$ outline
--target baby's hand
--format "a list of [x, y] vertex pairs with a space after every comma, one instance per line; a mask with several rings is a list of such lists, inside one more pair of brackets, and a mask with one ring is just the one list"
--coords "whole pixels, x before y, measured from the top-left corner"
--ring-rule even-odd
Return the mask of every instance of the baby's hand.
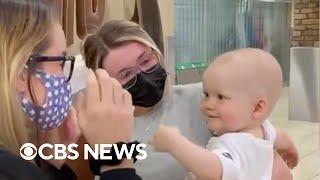
[[176, 140], [178, 139], [180, 135], [180, 132], [178, 128], [168, 126], [160, 125], [158, 129], [149, 143], [154, 146], [154, 147], [156, 151], [165, 152], [170, 152], [174, 148]]
[[290, 169], [292, 169], [297, 166], [299, 158], [299, 157], [298, 151], [295, 146], [292, 147], [286, 150], [278, 150], [278, 152], [280, 155], [284, 160], [287, 164]]
[[292, 169], [297, 166], [299, 160], [299, 156], [298, 151], [295, 145], [291, 139], [288, 135], [288, 134], [281, 130], [282, 129], [277, 129], [276, 132], [277, 134], [275, 142], [275, 148], [280, 155], [284, 160], [287, 163], [288, 167]]

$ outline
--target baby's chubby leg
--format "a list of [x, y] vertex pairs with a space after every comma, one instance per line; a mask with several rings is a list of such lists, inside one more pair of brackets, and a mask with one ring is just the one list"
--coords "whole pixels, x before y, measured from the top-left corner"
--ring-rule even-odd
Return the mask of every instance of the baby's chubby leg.
[[289, 168], [285, 162], [277, 152], [275, 150], [274, 156], [273, 167], [272, 176], [272, 180], [292, 180], [293, 178], [291, 172]]

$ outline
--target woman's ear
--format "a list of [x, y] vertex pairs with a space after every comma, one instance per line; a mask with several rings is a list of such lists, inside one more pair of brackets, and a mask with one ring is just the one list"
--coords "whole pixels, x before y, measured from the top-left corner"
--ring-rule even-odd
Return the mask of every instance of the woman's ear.
[[15, 82], [15, 87], [18, 93], [21, 94], [25, 94], [28, 90], [28, 74], [26, 69], [24, 68], [18, 75]]
[[252, 114], [253, 118], [253, 119], [258, 120], [262, 120], [260, 119], [265, 118], [265, 116], [267, 113], [267, 106], [266, 101], [265, 99], [261, 99], [257, 101], [254, 105]]

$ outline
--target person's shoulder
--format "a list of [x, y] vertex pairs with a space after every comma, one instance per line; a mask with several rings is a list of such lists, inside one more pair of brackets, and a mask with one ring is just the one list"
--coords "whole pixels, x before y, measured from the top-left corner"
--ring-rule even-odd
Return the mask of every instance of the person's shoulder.
[[[245, 140], [246, 142], [246, 138], [241, 135], [243, 134], [239, 133], [227, 133], [220, 136], [214, 136], [210, 138], [207, 144], [207, 149], [211, 150], [219, 148], [229, 149], [230, 147], [231, 146], [237, 142], [235, 141], [241, 140], [239, 141]], [[232, 147], [231, 149], [233, 149]]]
[[178, 90], [193, 89], [202, 89], [202, 82], [200, 82], [196, 83], [182, 84], [177, 84], [173, 86], [174, 88], [174, 89]]
[[49, 176], [40, 169], [33, 164], [8, 151], [0, 150], [0, 177], [5, 179], [8, 178], [17, 180], [28, 179], [44, 179], [42, 180], [50, 179]]
[[227, 144], [231, 146], [236, 146], [236, 148], [242, 148], [242, 146], [246, 146], [252, 143], [255, 144], [257, 140], [261, 140], [251, 135], [253, 134], [238, 132], [235, 132], [231, 133], [226, 133], [222, 135], [218, 138], [220, 143], [221, 141], [223, 144]]
[[226, 149], [232, 151], [236, 150], [237, 151], [236, 149], [240, 150], [244, 148], [243, 146], [250, 146], [251, 143], [254, 143], [254, 137], [251, 135], [247, 133], [226, 133], [218, 137], [210, 137], [212, 138], [208, 141], [207, 148], [212, 150], [213, 149], [218, 148]]
[[[246, 133], [227, 133], [217, 137], [211, 139], [211, 144], [215, 144], [209, 150], [215, 153], [219, 158], [222, 164], [224, 173], [223, 172], [224, 179], [235, 179], [235, 177], [243, 177], [240, 179], [259, 179], [263, 173], [264, 174], [269, 177], [268, 173], [265, 172], [271, 172], [270, 168], [272, 164], [273, 158], [273, 146], [264, 143], [262, 139], [257, 138], [250, 134]], [[257, 160], [260, 162], [257, 165]], [[252, 171], [253, 168], [256, 171]]]
[[[0, 150], [0, 171], [2, 172], [6, 169], [7, 169], [8, 166], [7, 165], [15, 164], [21, 166], [25, 167], [30, 165], [31, 167], [32, 165], [33, 164], [29, 163], [18, 156], [8, 151], [4, 150]], [[6, 166], [4, 162], [8, 162], [8, 163]]]
[[247, 157], [247, 159], [251, 159], [251, 157], [256, 156], [257, 158], [261, 155], [258, 154], [266, 154], [266, 157], [268, 153], [272, 152], [273, 148], [273, 144], [268, 141], [256, 137], [251, 134], [247, 133], [243, 133], [239, 132], [241, 133], [227, 133], [223, 135], [218, 138], [218, 142], [219, 146], [229, 151], [239, 155], [239, 157]]
[[[198, 106], [202, 98], [202, 83], [191, 83], [193, 84], [179, 85], [174, 85], [172, 91], [172, 102], [174, 102], [174, 104], [183, 104], [184, 108], [186, 106], [194, 106], [194, 105]], [[196, 108], [194, 107], [193, 107], [191, 108]]]
[[264, 132], [265, 136], [265, 140], [269, 141], [273, 143], [275, 142], [277, 134], [276, 136], [276, 130], [269, 120], [270, 119], [266, 119], [263, 123], [262, 125]]
[[194, 83], [182, 85], [174, 85], [173, 88], [173, 94], [183, 96], [184, 96], [201, 95], [202, 93], [202, 84], [201, 82], [199, 83]]

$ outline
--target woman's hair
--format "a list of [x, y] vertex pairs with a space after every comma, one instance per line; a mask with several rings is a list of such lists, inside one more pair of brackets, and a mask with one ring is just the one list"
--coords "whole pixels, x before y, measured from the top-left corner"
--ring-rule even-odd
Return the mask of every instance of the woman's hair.
[[139, 25], [131, 21], [123, 20], [114, 20], [106, 23], [95, 33], [87, 35], [84, 41], [82, 51], [84, 58], [85, 56], [86, 66], [93, 69], [102, 68], [103, 61], [104, 57], [105, 57], [109, 54], [110, 50], [120, 47], [127, 44], [131, 42], [138, 42], [152, 48], [156, 52], [161, 64], [164, 65], [162, 54], [152, 39], [144, 29]]
[[[86, 63], [86, 67], [93, 69], [102, 68], [103, 60], [109, 53], [113, 49], [118, 48], [127, 44], [131, 42], [137, 42], [145, 45], [153, 49], [157, 54], [160, 64], [165, 68], [168, 73], [169, 69], [169, 65], [166, 59], [164, 59], [162, 54], [155, 43], [146, 31], [138, 24], [134, 22], [126, 20], [114, 20], [106, 23], [96, 32], [88, 35], [85, 39], [82, 46], [82, 53]], [[171, 86], [168, 86], [170, 78], [167, 78], [166, 87], [166, 91], [170, 92], [169, 90]]]
[[0, 138], [0, 146], [12, 152], [18, 153], [21, 145], [28, 140], [28, 134], [25, 121], [26, 117], [22, 111], [19, 95], [15, 87], [15, 83], [25, 64], [29, 56], [33, 53], [40, 53], [48, 47], [49, 41], [48, 34], [53, 22], [53, 11], [47, 1], [48, 0], [0, 0], [0, 85], [0, 97], [1, 101], [0, 106], [0, 125], [1, 129]]

